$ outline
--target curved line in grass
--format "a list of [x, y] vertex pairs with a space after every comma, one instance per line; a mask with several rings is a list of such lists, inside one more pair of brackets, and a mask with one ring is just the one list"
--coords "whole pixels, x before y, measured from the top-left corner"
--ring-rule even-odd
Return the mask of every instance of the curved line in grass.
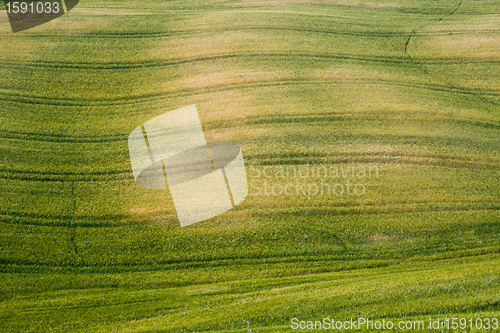
[[349, 60], [368, 61], [390, 63], [409, 63], [406, 57], [360, 56], [345, 54], [311, 53], [303, 52], [241, 52], [237, 53], [231, 53], [201, 56], [189, 58], [139, 62], [100, 63], [84, 63], [62, 62], [28, 62], [6, 61], [0, 62], [3, 67], [17, 67], [22, 69], [27, 67], [40, 68], [51, 68], [90, 69], [108, 70], [127, 69], [133, 69], [155, 67], [163, 67], [200, 62], [236, 58], [267, 57], [284, 57], [288, 59], [295, 57], [317, 58], [341, 60]]
[[[32, 34], [28, 36], [31, 39], [39, 38], [44, 40], [51, 39], [61, 39], [66, 42], [72, 39], [115, 39], [119, 38], [126, 39], [130, 39], [134, 38], [141, 39], [150, 39], [166, 38], [180, 36], [192, 36], [216, 34], [232, 32], [259, 31], [289, 31], [321, 34], [350, 36], [361, 37], [376, 37], [385, 38], [390, 37], [399, 38], [408, 37], [408, 31], [401, 31], [397, 32], [388, 30], [386, 31], [370, 31], [342, 30], [331, 30], [303, 29], [294, 27], [268, 26], [253, 27], [249, 26], [247, 27], [235, 27], [208, 29], [174, 30], [161, 32], [117, 32], [113, 34], [99, 33], [94, 33], [78, 35], [60, 35]], [[433, 23], [426, 24], [415, 30], [411, 31], [412, 36], [439, 36], [462, 35], [472, 35], [476, 36], [481, 34], [488, 35], [498, 33], [500, 29], [478, 30], [452, 30], [429, 32], [420, 32], [419, 30]]]
[[[395, 63], [401, 64], [406, 63], [412, 63], [405, 57], [395, 57], [369, 56], [345, 54], [296, 52], [241, 52], [195, 57], [191, 58], [136, 62], [108, 62], [98, 63], [94, 62], [90, 63], [80, 62], [62, 62], [56, 61], [52, 62], [42, 61], [0, 61], [0, 65], [4, 68], [8, 67], [22, 69], [26, 68], [59, 69], [63, 68], [70, 69], [114, 70], [127, 69], [134, 69], [158, 67], [163, 67], [207, 61], [220, 60], [235, 58], [262, 57], [285, 57], [289, 59], [293, 57], [320, 58], [325, 59], [348, 60], [372, 62]], [[444, 63], [449, 64], [479, 63], [494, 64], [498, 64], [498, 59], [468, 59], [446, 58], [436, 58], [422, 58], [418, 61], [434, 64]]]
[[[346, 160], [332, 160], [332, 156], [326, 156], [322, 154], [315, 155], [311, 154], [301, 157], [290, 156], [288, 155], [283, 156], [249, 155], [253, 158], [262, 161], [261, 165], [283, 165], [283, 161], [287, 159], [287, 164], [292, 165], [297, 165], [317, 159], [323, 164], [341, 164], [354, 161], [358, 163], [402, 164], [439, 167], [478, 170], [500, 171], [500, 165], [485, 165], [480, 163], [492, 163], [497, 164], [499, 161], [489, 160], [474, 157], [474, 162], [471, 162], [464, 158], [445, 159], [437, 161], [433, 161], [440, 158], [432, 155], [428, 156], [415, 156], [412, 154], [399, 153], [398, 155], [382, 155], [375, 153], [359, 154], [337, 154]], [[82, 182], [89, 181], [119, 181], [132, 179], [130, 170], [93, 173], [81, 172], [83, 173], [56, 173], [4, 169], [0, 171], [0, 179], [13, 180], [42, 181], [50, 181], [59, 182], [78, 181]]]
[[128, 140], [126, 135], [117, 135], [111, 134], [107, 136], [73, 136], [65, 135], [36, 133], [13, 131], [2, 131], [0, 134], [0, 138], [7, 139], [27, 141], [59, 142], [64, 143], [100, 143], [119, 142]]
[[[242, 219], [260, 217], [267, 217], [277, 215], [296, 215], [302, 217], [309, 215], [315, 215], [322, 214], [330, 216], [345, 216], [365, 214], [397, 214], [406, 213], [452, 211], [490, 211], [495, 212], [500, 211], [500, 203], [484, 202], [459, 203], [439, 202], [430, 202], [420, 203], [396, 203], [381, 205], [374, 204], [372, 205], [336, 205], [331, 204], [327, 207], [294, 206], [293, 209], [285, 208], [252, 207], [251, 210], [239, 208], [235, 208], [231, 213], [232, 219]], [[99, 217], [85, 216], [55, 215], [42, 214], [19, 212], [2, 212], [0, 215], [0, 223], [22, 225], [32, 225], [48, 227], [85, 228], [121, 228], [131, 224], [128, 222], [123, 224], [123, 220], [137, 220], [137, 224], [143, 218], [158, 216], [167, 219], [167, 223], [171, 222], [176, 223], [176, 215], [159, 215], [147, 214], [136, 217], [118, 214], [114, 215], [103, 215]], [[244, 216], [237, 216], [240, 212]]]
[[[247, 82], [182, 90], [124, 97], [120, 97], [104, 99], [60, 99], [38, 96], [29, 96], [20, 94], [6, 93], [0, 93], [0, 100], [17, 103], [41, 105], [80, 106], [100, 106], [137, 104], [151, 101], [152, 100], [161, 100], [167, 98], [209, 93], [210, 92], [229, 91], [238, 89], [270, 87], [292, 85], [319, 84], [325, 85], [332, 84], [339, 84], [338, 80], [322, 80], [300, 79], [295, 78], [291, 79], [285, 79]], [[477, 94], [465, 89], [437, 84], [413, 84], [381, 79], [352, 79], [341, 81], [353, 84], [379, 84], [381, 83], [389, 85], [430, 90], [434, 91], [445, 92], [463, 95], [470, 95], [484, 99]], [[498, 106], [494, 101], [487, 100], [486, 103]], [[500, 92], [490, 92], [490, 94], [500, 96]]]
[[[460, 8], [462, 4], [462, 0], [460, 0], [455, 8], [451, 12], [444, 16], [434, 21], [422, 26], [414, 31], [409, 35], [404, 47], [404, 51], [413, 65], [414, 65], [421, 70], [426, 74], [430, 74], [425, 67], [421, 65], [421, 61], [417, 62], [408, 52], [408, 46], [412, 38], [416, 36], [417, 31], [422, 29], [433, 24], [441, 22], [445, 17], [454, 15]], [[458, 87], [454, 83], [449, 80], [443, 79], [447, 82], [447, 86], [453, 89], [463, 89], [465, 93], [471, 94], [485, 102], [492, 105], [500, 106], [500, 103], [481, 95], [474, 89], [467, 89]], [[421, 36], [427, 36], [425, 35], [418, 35]]]
[[[276, 116], [261, 116], [249, 117], [244, 120], [244, 125], [257, 125], [264, 124], [308, 122], [343, 121], [362, 121], [401, 122], [443, 123], [472, 126], [495, 129], [500, 129], [500, 124], [484, 122], [468, 119], [430, 116], [423, 113], [412, 112], [400, 113], [387, 113], [383, 112], [377, 113], [372, 112], [370, 113], [346, 114], [336, 114], [312, 113], [301, 116], [294, 116], [296, 115], [278, 117]], [[203, 125], [207, 130], [212, 128], [210, 123]], [[221, 122], [214, 125], [217, 128], [221, 128]], [[230, 127], [228, 123], [223, 123], [226, 127]], [[236, 123], [235, 126], [242, 126]]]
[[127, 141], [127, 135], [115, 135], [111, 134], [108, 136], [77, 136], [55, 135], [39, 133], [34, 133], [14, 131], [2, 131], [0, 134], [0, 138], [6, 139], [26, 141], [48, 142], [71, 143], [101, 143], [120, 142]]
[[[283, 159], [297, 159], [297, 163], [289, 163], [292, 164], [303, 164], [301, 158], [307, 159], [314, 158], [329, 158], [336, 157], [349, 158], [349, 162], [353, 158], [359, 157], [364, 158], [371, 157], [375, 158], [384, 157], [389, 157], [400, 158], [402, 157], [428, 159], [438, 159], [443, 161], [450, 160], [454, 161], [455, 160], [463, 162], [470, 162], [471, 157], [460, 157], [451, 155], [429, 154], [421, 154], [396, 151], [391, 152], [349, 153], [344, 152], [324, 153], [310, 153], [305, 156], [299, 153], [288, 153], [278, 156], [259, 155], [246, 153], [245, 158], [248, 160], [265, 160], [269, 162], [260, 164], [265, 165], [282, 165], [279, 161]], [[473, 159], [477, 162], [483, 162], [498, 163], [500, 166], [500, 159], [480, 157], [474, 156]], [[334, 160], [329, 161], [325, 161], [325, 164], [341, 164], [346, 163], [347, 160]], [[269, 163], [275, 160], [279, 163]]]
[[[500, 124], [476, 121], [469, 119], [428, 116], [422, 113], [413, 112], [400, 113], [370, 112], [372, 113], [344, 114], [334, 114], [312, 113], [302, 116], [270, 117], [266, 116], [260, 116], [248, 117], [241, 121], [241, 120], [212, 123], [207, 123], [203, 126], [205, 130], [227, 128], [241, 127], [245, 125], [250, 125], [294, 123], [322, 122], [345, 121], [360, 121], [401, 122], [444, 123], [495, 129], [500, 129]], [[127, 140], [127, 135], [117, 134], [112, 134], [98, 137], [92, 136], [71, 136], [59, 134], [48, 134], [32, 132], [9, 131], [5, 130], [0, 133], [0, 138], [25, 141], [75, 143], [89, 144], [96, 143], [123, 142]]]
[[[446, 15], [438, 19], [428, 23], [416, 29], [411, 32], [407, 39], [404, 47], [404, 51], [407, 56], [411, 62], [412, 64], [416, 65], [416, 66], [427, 74], [429, 74], [425, 68], [424, 68], [414, 61], [413, 56], [412, 58], [408, 51], [408, 46], [412, 38], [416, 36], [418, 31], [433, 24], [438, 23], [443, 20], [446, 16], [452, 16], [460, 7], [462, 3], [462, 0], [460, 0], [456, 8]], [[418, 36], [428, 36], [425, 34], [418, 34]]]

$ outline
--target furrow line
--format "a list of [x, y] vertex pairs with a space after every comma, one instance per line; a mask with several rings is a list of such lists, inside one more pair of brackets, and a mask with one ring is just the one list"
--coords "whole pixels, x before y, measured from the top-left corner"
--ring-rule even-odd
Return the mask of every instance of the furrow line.
[[[40, 105], [71, 106], [99, 106], [126, 105], [143, 103], [155, 100], [159, 100], [173, 96], [178, 97], [209, 93], [211, 92], [228, 91], [240, 89], [283, 86], [304, 85], [312, 84], [325, 85], [339, 84], [338, 80], [314, 80], [293, 78], [295, 79], [289, 79], [258, 81], [243, 83], [230, 84], [193, 89], [189, 89], [124, 97], [119, 97], [111, 99], [96, 99], [92, 100], [74, 99], [57, 99], [46, 97], [34, 96], [24, 97], [18, 94], [12, 94], [0, 93], [0, 100], [17, 103]], [[485, 99], [478, 94], [460, 87], [451, 87], [443, 85], [433, 84], [412, 84], [394, 81], [379, 79], [354, 79], [350, 80], [344, 80], [354, 84], [378, 84], [383, 83], [389, 85], [413, 88], [417, 88], [463, 95], [472, 95], [478, 98]], [[489, 104], [498, 105], [490, 100], [485, 100]], [[500, 92], [491, 92], [491, 94], [500, 96]]]
[[395, 63], [408, 63], [407, 57], [381, 57], [373, 56], [371, 57], [346, 54], [328, 54], [297, 52], [241, 52], [237, 53], [222, 54], [189, 58], [185, 59], [178, 59], [133, 63], [129, 62], [123, 63], [84, 63], [62, 62], [43, 62], [39, 61], [35, 62], [5, 61], [0, 62], [2, 67], [33, 68], [38, 68], [42, 67], [60, 69], [60, 68], [83, 69], [109, 70], [126, 69], [136, 69], [154, 67], [165, 67], [183, 64], [189, 64], [199, 62], [237, 58], [266, 57], [285, 57], [289, 59], [292, 57], [316, 58], [342, 60], [350, 60], [372, 62]]
[[[49, 38], [54, 39], [62, 39], [66, 40], [73, 39], [115, 39], [119, 38], [126, 39], [153, 39], [174, 37], [181, 36], [194, 36], [226, 33], [230, 32], [277, 31], [288, 31], [335, 35], [359, 37], [394, 38], [403, 38], [408, 36], [408, 31], [402, 31], [398, 32], [392, 31], [366, 31], [344, 30], [333, 30], [305, 29], [292, 27], [266, 26], [258, 27], [243, 27], [223, 28], [198, 30], [194, 29], [188, 30], [174, 30], [162, 32], [149, 33], [117, 32], [116, 34], [92, 33], [81, 35], [48, 35], [44, 34], [34, 35], [29, 35], [29, 38], [41, 38], [45, 40]], [[476, 35], [498, 33], [500, 30], [496, 29], [486, 30], [450, 30], [434, 32], [420, 32], [419, 29], [412, 32], [415, 36], [438, 36], [461, 35]]]
[[[329, 122], [346, 121], [365, 121], [394, 122], [437, 123], [445, 123], [478, 127], [496, 129], [500, 129], [500, 124], [491, 123], [457, 118], [423, 117], [415, 117], [415, 115], [423, 116], [425, 114], [419, 113], [410, 114], [406, 113], [370, 113], [368, 114], [310, 114], [302, 116], [270, 117], [249, 117], [242, 121], [232, 121], [212, 123], [207, 123], [203, 125], [205, 130], [226, 128], [240, 127], [246, 125], [278, 124], [297, 123]], [[80, 137], [22, 132], [12, 131], [4, 131], [0, 133], [0, 138], [12, 140], [44, 142], [75, 143], [88, 144], [114, 142], [123, 142], [128, 140], [127, 135], [109, 135], [109, 137]]]

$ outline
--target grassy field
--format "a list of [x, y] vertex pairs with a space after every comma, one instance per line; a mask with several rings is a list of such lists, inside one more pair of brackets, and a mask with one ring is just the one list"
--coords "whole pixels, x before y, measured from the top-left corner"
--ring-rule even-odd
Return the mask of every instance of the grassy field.
[[[385, 0], [377, 1], [339, 0], [107, 1], [83, 0], [70, 13], [44, 25], [13, 35], [4, 9], [0, 15], [0, 332], [291, 332], [291, 318], [306, 320], [369, 318], [373, 320], [425, 320], [452, 317], [471, 319], [500, 317], [500, 5], [494, 0]], [[191, 104], [197, 106], [207, 141], [232, 141], [242, 148], [250, 187], [247, 199], [234, 209], [208, 221], [180, 228], [169, 191], [143, 190], [134, 184], [126, 140], [133, 129], [157, 115]], [[300, 182], [309, 191], [286, 195], [279, 190]], [[342, 195], [317, 190], [325, 183], [344, 186]], [[294, 171], [322, 170], [306, 176], [279, 173], [287, 168]], [[357, 191], [348, 193], [346, 184], [358, 185]]]

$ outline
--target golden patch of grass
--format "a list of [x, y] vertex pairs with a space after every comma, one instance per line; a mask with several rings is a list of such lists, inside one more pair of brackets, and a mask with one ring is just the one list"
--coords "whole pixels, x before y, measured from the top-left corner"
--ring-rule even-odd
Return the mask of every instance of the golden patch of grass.
[[238, 127], [234, 128], [217, 129], [213, 131], [205, 131], [205, 136], [208, 142], [227, 141], [235, 141], [243, 139], [256, 139], [272, 135], [276, 135], [276, 131], [270, 128], [251, 128], [245, 127], [243, 128]]
[[428, 55], [433, 56], [452, 58], [473, 59], [496, 59], [500, 58], [500, 37], [498, 36], [441, 36], [432, 38], [424, 44], [428, 45], [425, 49]]
[[394, 9], [400, 7], [392, 3], [388, 3], [372, 2], [362, 1], [346, 0], [343, 0], [339, 1], [335, 1], [334, 3], [338, 5], [344, 6], [355, 7], [362, 7], [375, 8], [390, 9]]
[[370, 237], [372, 241], [377, 242], [385, 242], [391, 239], [390, 238], [390, 237], [386, 235], [378, 233], [375, 233]]
[[329, 1], [315, 0], [257, 0], [244, 0], [239, 3], [242, 5], [280, 5], [303, 4], [319, 4], [332, 6], [333, 5], [356, 7], [381, 8], [389, 8], [391, 9], [399, 7], [393, 3], [387, 3], [373, 2], [350, 0]]

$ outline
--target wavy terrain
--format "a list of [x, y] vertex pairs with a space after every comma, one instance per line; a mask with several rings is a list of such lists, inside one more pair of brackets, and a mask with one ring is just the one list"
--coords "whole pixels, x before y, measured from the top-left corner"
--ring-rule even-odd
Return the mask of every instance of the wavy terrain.
[[[498, 318], [500, 303], [500, 12], [497, 1], [447, 0], [393, 0], [371, 1], [343, 0], [105, 1], [87, 0], [57, 20], [13, 35], [5, 11], [0, 12], [0, 331], [5, 332], [75, 331], [80, 332], [289, 332], [291, 318], [306, 320], [365, 318], [400, 320], [449, 317], [472, 318]], [[247, 199], [235, 208], [211, 220], [180, 228], [169, 191], [143, 190], [134, 184], [126, 140], [133, 129], [160, 114], [196, 103], [207, 141], [231, 141], [241, 146], [250, 187]], [[282, 189], [302, 183], [304, 187], [286, 195]], [[339, 194], [328, 189], [325, 184], [345, 189]]]

